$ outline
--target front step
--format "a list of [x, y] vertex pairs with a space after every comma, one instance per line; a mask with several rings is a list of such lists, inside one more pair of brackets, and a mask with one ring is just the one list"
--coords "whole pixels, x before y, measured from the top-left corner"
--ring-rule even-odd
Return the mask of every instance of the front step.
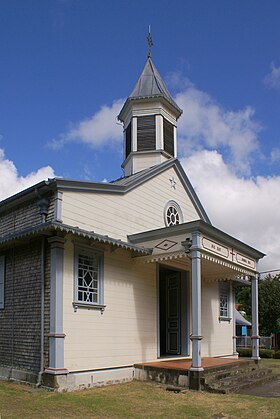
[[274, 379], [271, 369], [261, 367], [253, 361], [247, 362], [217, 370], [205, 370], [201, 382], [202, 389], [211, 392], [220, 393], [224, 393], [238, 392], [241, 388], [255, 386]]

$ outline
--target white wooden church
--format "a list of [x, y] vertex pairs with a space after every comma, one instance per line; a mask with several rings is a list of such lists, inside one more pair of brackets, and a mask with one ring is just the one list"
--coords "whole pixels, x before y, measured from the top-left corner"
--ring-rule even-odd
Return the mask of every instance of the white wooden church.
[[61, 390], [74, 389], [130, 380], [135, 377], [135, 364], [166, 359], [191, 359], [190, 374], [198, 375], [203, 369], [201, 357], [236, 357], [235, 336], [235, 287], [241, 283], [248, 283], [252, 288], [253, 359], [258, 359], [257, 280], [257, 262], [264, 254], [213, 226], [208, 217], [177, 157], [176, 125], [182, 111], [171, 97], [149, 55], [141, 75], [117, 117], [123, 125], [124, 139], [123, 177], [109, 183], [97, 183], [59, 179], [49, 179], [0, 202], [0, 376], [47, 385]]

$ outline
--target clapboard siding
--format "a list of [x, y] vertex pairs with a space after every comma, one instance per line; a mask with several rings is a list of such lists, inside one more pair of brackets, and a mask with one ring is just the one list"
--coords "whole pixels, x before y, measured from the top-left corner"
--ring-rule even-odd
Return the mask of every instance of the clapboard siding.
[[73, 243], [68, 241], [65, 247], [64, 270], [64, 309], [65, 355], [65, 367], [71, 371], [87, 369], [102, 368], [125, 365], [129, 365], [135, 362], [155, 359], [157, 354], [156, 330], [157, 324], [156, 271], [155, 265], [135, 265], [128, 252], [120, 251], [114, 253], [104, 252], [104, 301], [106, 308], [103, 315], [97, 310], [78, 309], [75, 313], [72, 305], [73, 299]]
[[[215, 356], [232, 355], [233, 351], [233, 328], [232, 321], [230, 322], [225, 321], [219, 322], [219, 283], [202, 283], [202, 334], [203, 338], [202, 343], [202, 356]], [[230, 309], [232, 314], [232, 301], [231, 303]]]
[[[192, 221], [200, 218], [199, 217], [185, 190], [181, 184], [174, 170], [171, 169], [150, 180], [124, 195], [112, 194], [101, 194], [64, 191], [63, 198], [62, 215], [64, 223], [80, 227], [84, 229], [93, 230], [98, 233], [110, 235], [125, 240], [127, 235], [146, 230], [164, 227], [164, 222], [163, 211], [166, 204], [169, 200], [175, 200], [180, 206], [183, 212], [184, 222]], [[170, 179], [174, 176], [177, 182], [176, 189], [172, 189]]]

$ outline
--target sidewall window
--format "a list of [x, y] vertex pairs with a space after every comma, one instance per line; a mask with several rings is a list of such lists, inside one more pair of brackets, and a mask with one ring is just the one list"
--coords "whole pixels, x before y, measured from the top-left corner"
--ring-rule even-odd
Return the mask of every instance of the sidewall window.
[[104, 304], [104, 280], [103, 276], [104, 268], [103, 270], [104, 260], [103, 253], [90, 248], [77, 246], [75, 249], [74, 278], [74, 302], [78, 305], [96, 306]]

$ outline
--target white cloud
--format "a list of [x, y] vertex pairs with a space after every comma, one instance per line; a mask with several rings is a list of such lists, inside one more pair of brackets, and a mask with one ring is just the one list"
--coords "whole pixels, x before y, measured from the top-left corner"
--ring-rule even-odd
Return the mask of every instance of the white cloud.
[[267, 255], [260, 264], [260, 270], [280, 269], [280, 238], [278, 226], [280, 225], [280, 177], [271, 177], [243, 178], [233, 173], [225, 163], [221, 154], [215, 151], [208, 151], [204, 150], [194, 153], [191, 157], [182, 159], [182, 163], [196, 191], [214, 226], [228, 233], [263, 252]]
[[272, 62], [270, 68], [271, 66], [271, 72], [265, 76], [264, 81], [265, 85], [272, 89], [279, 90], [280, 88], [280, 67], [276, 67], [274, 63], [275, 62]]
[[280, 160], [280, 148], [273, 148], [271, 151], [270, 155], [272, 163], [274, 163]]
[[0, 148], [0, 201], [45, 179], [55, 177], [53, 169], [49, 166], [43, 167], [34, 172], [29, 173], [26, 177], [19, 176], [19, 175], [16, 167], [12, 161], [5, 158], [4, 150]]
[[114, 103], [110, 106], [103, 105], [100, 110], [91, 117], [80, 122], [65, 133], [60, 135], [58, 139], [52, 139], [49, 144], [50, 147], [54, 149], [59, 149], [69, 142], [80, 142], [85, 143], [94, 148], [100, 148], [109, 145], [115, 145], [113, 144], [121, 145], [123, 140], [122, 132], [122, 128], [118, 122], [117, 124], [116, 118], [119, 113], [124, 102], [123, 98], [112, 102]]
[[178, 93], [175, 99], [178, 104], [184, 111], [182, 116], [178, 124], [179, 139], [181, 148], [188, 154], [203, 148], [221, 150], [227, 155], [227, 161], [235, 171], [246, 175], [250, 175], [250, 164], [253, 154], [258, 151], [259, 147], [258, 140], [258, 134], [261, 130], [261, 126], [254, 118], [254, 109], [250, 107], [236, 111], [227, 111], [210, 96], [206, 93], [194, 87], [190, 87], [182, 92]]

